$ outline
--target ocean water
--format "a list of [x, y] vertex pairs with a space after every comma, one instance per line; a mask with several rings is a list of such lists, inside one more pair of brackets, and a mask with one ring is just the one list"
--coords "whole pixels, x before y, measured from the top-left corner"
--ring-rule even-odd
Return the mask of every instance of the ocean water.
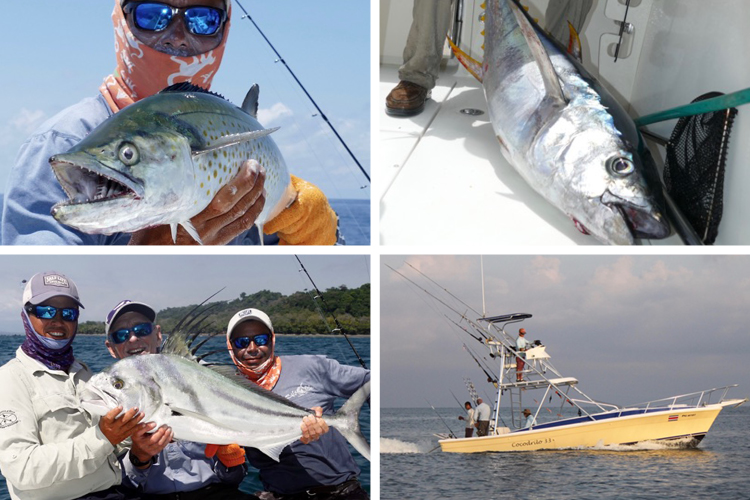
[[[276, 347], [279, 355], [308, 354], [321, 354], [345, 364], [360, 366], [351, 348], [343, 337], [282, 336], [278, 339]], [[97, 372], [109, 366], [113, 360], [104, 346], [104, 336], [87, 336], [79, 335], [74, 341], [74, 348], [77, 358], [88, 364], [92, 371]], [[19, 335], [0, 335], [0, 366], [15, 356], [15, 352], [25, 338]], [[361, 471], [360, 480], [366, 490], [370, 490], [370, 463], [352, 448], [350, 449]], [[368, 366], [370, 362], [370, 337], [350, 337], [357, 351]], [[241, 485], [241, 490], [252, 493], [263, 489], [255, 470], [251, 469]], [[360, 421], [362, 431], [369, 442], [370, 436], [370, 408], [367, 403], [362, 409]], [[202, 349], [220, 348], [224, 346], [223, 337], [210, 340]], [[4, 478], [0, 474], [0, 500], [10, 499]], [[208, 358], [217, 361], [221, 359], [221, 353]], [[336, 402], [338, 407], [345, 401]], [[231, 363], [227, 354], [226, 360]]]
[[569, 500], [632, 499], [655, 500], [718, 498], [723, 500], [750, 499], [750, 435], [750, 407], [746, 405], [738, 408], [723, 410], [705, 438], [697, 448], [677, 450], [655, 442], [636, 448], [618, 447], [584, 450], [559, 450], [507, 453], [462, 454], [441, 452], [433, 433], [447, 433], [446, 424], [457, 435], [463, 436], [463, 422], [458, 420], [459, 408], [438, 408], [437, 413], [444, 419], [445, 425], [432, 409], [382, 409], [380, 423], [380, 493], [382, 499], [512, 499]]
[[370, 200], [350, 199], [329, 199], [330, 204], [337, 213], [339, 217], [339, 227], [341, 232], [344, 236], [347, 245], [369, 245], [371, 240], [370, 237]]

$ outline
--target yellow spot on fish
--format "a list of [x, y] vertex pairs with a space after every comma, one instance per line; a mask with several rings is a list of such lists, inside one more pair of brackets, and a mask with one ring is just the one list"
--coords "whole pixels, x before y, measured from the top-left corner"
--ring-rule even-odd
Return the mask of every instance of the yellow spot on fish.
[[214, 170], [213, 173], [213, 177], [216, 178], [218, 174], [217, 170]]
[[211, 189], [207, 190], [207, 195], [210, 196], [211, 194], [211, 190], [209, 190]]

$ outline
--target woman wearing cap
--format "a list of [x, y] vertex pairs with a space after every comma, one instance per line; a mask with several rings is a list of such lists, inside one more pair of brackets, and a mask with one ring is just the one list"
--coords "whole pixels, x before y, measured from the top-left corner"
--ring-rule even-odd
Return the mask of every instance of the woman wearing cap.
[[122, 498], [115, 486], [120, 484], [122, 477], [121, 465], [115, 453], [115, 446], [145, 425], [139, 423], [144, 416], [135, 407], [116, 418], [123, 408], [117, 407], [97, 421], [79, 406], [77, 393], [92, 376], [90, 369], [74, 358], [72, 343], [77, 331], [80, 301], [76, 286], [69, 278], [55, 271], [35, 274], [27, 283], [23, 294], [21, 315], [26, 338], [13, 359], [0, 368], [0, 385], [3, 391], [0, 413], [0, 470], [6, 479], [11, 497], [15, 499], [32, 498]]
[[[369, 370], [340, 364], [321, 355], [278, 356], [274, 354], [276, 338], [271, 320], [264, 312], [253, 308], [240, 311], [230, 319], [227, 331], [227, 345], [233, 361], [241, 373], [258, 385], [307, 408], [322, 407], [325, 412], [332, 412], [336, 397], [348, 398], [371, 378]], [[359, 468], [348, 450], [346, 440], [334, 427], [317, 441], [309, 444], [295, 442], [283, 449], [278, 463], [256, 449], [246, 448], [249, 463], [260, 470], [260, 478], [267, 491], [255, 493], [263, 499], [286, 499], [314, 497], [320, 499], [367, 499], [368, 495], [358, 482]]]

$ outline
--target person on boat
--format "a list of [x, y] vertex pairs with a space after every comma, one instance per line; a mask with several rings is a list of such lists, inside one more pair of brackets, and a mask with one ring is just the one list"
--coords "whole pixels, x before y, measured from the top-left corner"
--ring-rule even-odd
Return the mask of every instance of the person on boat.
[[78, 395], [93, 374], [87, 366], [74, 357], [73, 344], [77, 331], [81, 303], [76, 285], [69, 277], [56, 272], [41, 272], [28, 279], [23, 292], [21, 316], [26, 338], [16, 352], [16, 357], [0, 367], [0, 385], [3, 389], [2, 407], [0, 411], [0, 471], [5, 478], [11, 498], [127, 498], [119, 486], [122, 480], [122, 465], [115, 451], [117, 446], [134, 433], [141, 432], [147, 427], [141, 421], [144, 416], [137, 408], [128, 409], [118, 417], [123, 408], [118, 406], [102, 417], [92, 417], [80, 406]]
[[465, 404], [465, 408], [467, 413], [467, 417], [461, 416], [458, 417], [459, 420], [463, 420], [466, 422], [465, 431], [465, 437], [469, 438], [473, 436], [474, 427], [475, 425], [474, 414], [475, 410], [472, 408], [471, 403], [467, 401]]
[[[414, 0], [412, 22], [403, 54], [403, 64], [399, 69], [399, 84], [386, 96], [386, 113], [391, 116], [400, 117], [408, 117], [420, 114], [436, 83], [438, 76], [447, 34], [449, 30], [455, 0]], [[568, 20], [579, 33], [593, 4], [593, 0], [557, 0], [549, 2], [545, 15], [547, 30], [558, 40], [567, 46], [569, 38]]]
[[525, 352], [531, 344], [525, 338], [526, 332], [524, 328], [519, 329], [519, 334], [516, 341], [516, 349], [517, 353], [516, 362], [516, 369], [517, 381], [519, 382], [523, 381], [523, 372], [525, 365], [525, 359], [526, 355]]
[[482, 399], [478, 397], [474, 417], [475, 415], [476, 421], [477, 434], [479, 437], [488, 435], [490, 422], [491, 410], [488, 404], [484, 403]]
[[[148, 422], [148, 427], [132, 435], [132, 445], [122, 460], [125, 474], [123, 485], [128, 493], [142, 493], [146, 495], [172, 495], [189, 492], [194, 496], [200, 495], [202, 500], [217, 499], [258, 499], [237, 489], [247, 473], [245, 450], [236, 444], [214, 445], [184, 441], [172, 441], [173, 433], [167, 425], [154, 430], [155, 424]], [[117, 359], [122, 359], [135, 355], [154, 354], [158, 352], [162, 341], [161, 326], [155, 323], [157, 314], [154, 309], [145, 303], [123, 300], [112, 309], [105, 319], [105, 344], [112, 356]], [[317, 440], [327, 429], [325, 422], [313, 416], [306, 416], [301, 425], [303, 432], [302, 442], [307, 443]]]
[[535, 425], [537, 424], [535, 417], [534, 417], [529, 409], [524, 409], [523, 414], [524, 418], [525, 418], [523, 426], [523, 428], [530, 428]]
[[[52, 205], [68, 198], [54, 175], [48, 161], [51, 156], [68, 150], [109, 117], [130, 104], [152, 95], [174, 83], [191, 82], [207, 89], [221, 63], [230, 26], [231, 14], [230, 0], [166, 0], [162, 2], [146, 2], [115, 0], [113, 15], [117, 65], [114, 73], [106, 77], [96, 97], [88, 98], [64, 110], [40, 126], [22, 146], [9, 176], [0, 225], [2, 244], [173, 244], [170, 226], [156, 226], [129, 234], [89, 235], [60, 224], [50, 214]], [[235, 178], [216, 193], [211, 203], [191, 221], [205, 244], [259, 244], [261, 236], [253, 225], [265, 202], [264, 186], [265, 172], [255, 160], [245, 161]], [[278, 243], [306, 245], [335, 244], [338, 238], [337, 217], [320, 189], [292, 175], [292, 182], [298, 193], [296, 201], [264, 226], [266, 244]], [[177, 244], [196, 244], [180, 226]]]
[[[276, 335], [271, 320], [262, 310], [250, 308], [237, 312], [229, 322], [227, 330], [227, 346], [232, 359], [239, 371], [256, 384], [286, 398], [303, 407], [322, 407], [325, 413], [332, 412], [335, 398], [348, 398], [370, 379], [370, 371], [363, 368], [342, 365], [324, 356], [314, 355], [279, 356], [275, 354]], [[358, 481], [360, 470], [350, 453], [345, 439], [334, 427], [317, 441], [303, 447], [296, 442], [284, 448], [277, 462], [256, 449], [246, 448], [248, 463], [259, 469], [261, 481], [266, 491], [255, 493], [264, 500], [312, 498], [361, 500], [370, 498]]]

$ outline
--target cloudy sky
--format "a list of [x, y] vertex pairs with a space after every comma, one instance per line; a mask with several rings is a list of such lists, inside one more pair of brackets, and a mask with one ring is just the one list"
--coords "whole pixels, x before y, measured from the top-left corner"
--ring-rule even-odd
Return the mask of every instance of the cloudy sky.
[[[35, 0], [32, 4], [25, 2], [3, 2], [3, 15], [8, 21], [0, 33], [0, 43], [11, 48], [4, 53], [0, 103], [0, 193], [4, 193], [9, 170], [22, 143], [43, 121], [84, 98], [96, 95], [103, 78], [112, 72], [115, 64], [113, 26], [110, 19], [115, 0], [77, 0], [73, 3], [54, 0]], [[361, 1], [329, 0], [323, 4], [304, 0], [273, 2], [263, 0], [240, 0], [242, 4], [302, 82], [365, 168], [369, 172], [370, 139], [370, 3]], [[250, 22], [240, 19], [241, 10], [235, 5], [232, 27], [221, 69], [214, 79], [212, 89], [239, 105], [252, 84], [257, 82], [261, 88], [259, 120], [267, 127], [282, 127], [272, 135], [279, 145], [292, 172], [319, 185], [330, 198], [368, 198], [370, 189], [359, 189], [367, 181], [320, 117], [313, 117], [315, 110]]]
[[[64, 274], [75, 281], [84, 307], [80, 321], [103, 321], [107, 313], [123, 298], [147, 302], [158, 311], [166, 307], [196, 304], [223, 287], [227, 288], [217, 296], [215, 300], [233, 300], [243, 292], [249, 294], [265, 289], [286, 294], [312, 288], [293, 255], [267, 256], [210, 255], [198, 256], [164, 255], [114, 256], [16, 256], [2, 255], [0, 259], [0, 333], [22, 333], [20, 315], [23, 288], [22, 281], [41, 271], [54, 270]], [[353, 288], [370, 282], [369, 256], [306, 256], [299, 257], [320, 290], [343, 285]]]
[[[747, 360], [750, 353], [750, 256], [592, 256], [503, 256], [483, 257], [487, 316], [519, 312], [534, 314], [522, 323], [530, 340], [539, 339], [546, 345], [554, 366], [565, 376], [577, 377], [581, 390], [596, 399], [619, 404], [634, 403], [738, 383], [740, 387], [729, 393], [737, 397], [750, 396], [750, 371]], [[427, 407], [426, 399], [436, 406], [456, 406], [450, 390], [462, 401], [468, 399], [463, 377], [469, 377], [483, 394], [493, 394], [485, 376], [461, 346], [465, 342], [476, 354], [484, 354], [483, 346], [449, 322], [444, 315], [459, 321], [458, 316], [385, 266], [390, 265], [474, 320], [483, 314], [479, 256], [382, 256], [381, 261], [381, 398], [383, 407]], [[474, 313], [406, 265], [407, 261], [478, 312]], [[507, 330], [516, 336], [519, 326], [512, 325]]]

